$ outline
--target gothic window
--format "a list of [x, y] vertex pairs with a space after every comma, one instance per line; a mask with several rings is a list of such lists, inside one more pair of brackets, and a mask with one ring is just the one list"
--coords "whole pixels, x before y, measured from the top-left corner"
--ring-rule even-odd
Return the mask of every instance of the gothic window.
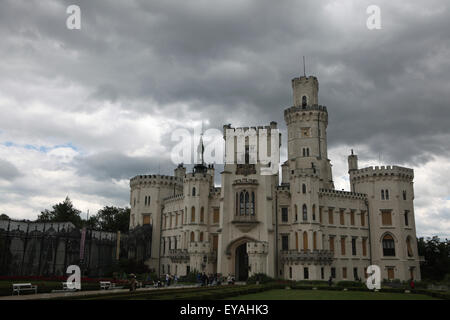
[[367, 240], [368, 239], [364, 238], [362, 240], [362, 250], [363, 256], [366, 256], [367, 255], [366, 246]]
[[196, 189], [194, 186], [192, 189], [192, 196], [195, 196], [196, 194]]
[[305, 194], [306, 194], [306, 185], [304, 184], [302, 184], [302, 193]]
[[381, 200], [384, 200], [385, 199], [384, 190], [381, 190]]
[[303, 234], [303, 250], [308, 250], [308, 236], [306, 231], [304, 231]]
[[204, 207], [201, 207], [200, 218], [200, 222], [203, 223], [204, 223]]
[[250, 210], [249, 195], [249, 193], [247, 192], [245, 192], [245, 215], [248, 215]]
[[191, 223], [195, 222], [195, 207], [192, 207], [191, 210]]
[[352, 238], [352, 254], [354, 257], [357, 253], [356, 252], [356, 238]]
[[314, 222], [316, 219], [315, 210], [316, 208], [315, 203], [312, 207], [312, 218]]
[[307, 105], [307, 98], [308, 97], [304, 96], [302, 98], [302, 107], [306, 107]]
[[250, 211], [250, 215], [254, 215], [255, 213], [255, 194], [253, 191], [251, 194], [251, 202]]
[[406, 200], [407, 196], [406, 198], [406, 192], [407, 191], [403, 190], [403, 200]]
[[244, 215], [245, 213], [245, 205], [244, 196], [245, 198], [244, 192], [241, 192], [240, 195], [240, 215]]
[[297, 205], [294, 205], [295, 219], [295, 221], [298, 221], [298, 209]]
[[235, 205], [236, 215], [239, 215], [239, 193], [236, 193], [235, 201]]
[[341, 254], [344, 255], [346, 254], [346, 248], [345, 241], [345, 237], [341, 237]]
[[285, 251], [289, 250], [289, 239], [288, 235], [283, 235], [282, 238], [282, 250]]
[[384, 256], [395, 256], [395, 243], [393, 237], [390, 235], [388, 234], [384, 236], [382, 241], [383, 253]]
[[191, 232], [190, 235], [190, 241], [193, 242], [195, 241], [195, 236], [194, 232]]
[[388, 226], [392, 225], [392, 215], [391, 211], [389, 211], [385, 210], [387, 211], [382, 211], [381, 216], [382, 214], [382, 225], [384, 226]]
[[404, 217], [405, 222], [405, 226], [408, 226], [409, 224], [409, 211], [407, 210], [405, 210]]
[[200, 237], [199, 241], [202, 242], [203, 242], [204, 235], [203, 232], [200, 232]]
[[147, 206], [147, 196], [145, 196], [144, 201], [145, 206]]
[[306, 148], [306, 153], [308, 158], [310, 155], [309, 148]]
[[313, 232], [313, 250], [317, 250], [317, 233], [315, 232]]
[[289, 222], [288, 221], [288, 209], [287, 207], [283, 207], [282, 209], [281, 207], [281, 221], [285, 223]]
[[387, 188], [385, 191], [385, 196], [386, 200], [389, 200], [389, 191]]
[[304, 278], [305, 280], [309, 279], [309, 271], [308, 267], [304, 267]]
[[307, 207], [305, 203], [302, 208], [303, 220], [303, 221], [307, 221], [308, 217], [307, 219]]

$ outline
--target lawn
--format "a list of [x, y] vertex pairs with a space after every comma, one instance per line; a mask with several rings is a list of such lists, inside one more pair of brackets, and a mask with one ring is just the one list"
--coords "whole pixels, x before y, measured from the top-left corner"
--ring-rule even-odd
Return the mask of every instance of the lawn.
[[257, 293], [237, 296], [237, 297], [228, 298], [227, 300], [437, 300], [437, 299], [426, 295], [416, 294], [372, 292], [348, 291], [337, 291], [315, 290], [276, 289]]

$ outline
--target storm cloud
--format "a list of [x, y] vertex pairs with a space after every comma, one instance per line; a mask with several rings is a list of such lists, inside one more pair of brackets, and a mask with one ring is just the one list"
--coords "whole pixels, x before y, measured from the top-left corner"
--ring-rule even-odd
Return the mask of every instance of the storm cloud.
[[[347, 188], [345, 158], [351, 147], [358, 153], [362, 165], [395, 164], [413, 167], [416, 173], [416, 202], [417, 228], [420, 235], [450, 235], [450, 184], [449, 158], [450, 146], [450, 16], [448, 0], [395, 2], [383, 0], [376, 3], [381, 8], [382, 30], [369, 30], [366, 26], [368, 1], [275, 1], [264, 0], [190, 1], [154, 0], [42, 1], [6, 0], [0, 4], [0, 157], [2, 205], [1, 210], [11, 216], [34, 218], [38, 212], [69, 193], [81, 210], [93, 210], [107, 204], [127, 205], [129, 196], [128, 179], [133, 175], [149, 173], [173, 173], [169, 154], [175, 142], [171, 140], [171, 132], [178, 128], [204, 127], [221, 129], [227, 123], [237, 126], [263, 125], [275, 120], [285, 133], [283, 110], [292, 105], [291, 79], [303, 73], [302, 56], [306, 56], [306, 73], [317, 76], [320, 84], [319, 103], [327, 106], [329, 114], [328, 142], [337, 188]], [[75, 3], [81, 7], [81, 30], [66, 29], [66, 7]], [[22, 195], [27, 206], [18, 205], [17, 199]], [[439, 184], [429, 176], [443, 177]], [[2, 169], [13, 163], [15, 169]], [[283, 135], [283, 149], [287, 145]]]

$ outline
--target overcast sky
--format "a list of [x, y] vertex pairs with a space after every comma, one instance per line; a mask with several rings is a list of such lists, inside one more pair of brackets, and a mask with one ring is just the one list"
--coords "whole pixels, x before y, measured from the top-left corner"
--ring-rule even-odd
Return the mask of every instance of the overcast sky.
[[[168, 0], [122, 1], [0, 0], [0, 212], [15, 218], [35, 219], [40, 211], [70, 196], [77, 208], [94, 213], [105, 205], [127, 206], [129, 201], [129, 178], [137, 174], [158, 173], [171, 174], [173, 169], [169, 154], [175, 142], [171, 141], [171, 132], [182, 127], [191, 130], [203, 122], [204, 128], [222, 129], [223, 124], [230, 123], [234, 126], [266, 125], [274, 119], [285, 134], [283, 110], [292, 105], [291, 79], [303, 73], [302, 56], [306, 56], [306, 73], [317, 76], [320, 84], [319, 103], [327, 106], [329, 114], [328, 139], [336, 189], [348, 189], [346, 157], [352, 147], [358, 155], [361, 166], [385, 164], [412, 167], [415, 171], [415, 211], [418, 236], [450, 237], [450, 16], [448, 0], [409, 1], [341, 0], [337, 1], [209, 0], [172, 1]], [[366, 9], [373, 3], [381, 8], [382, 30], [368, 30]], [[66, 9], [72, 3], [81, 7], [81, 30], [68, 30]]]

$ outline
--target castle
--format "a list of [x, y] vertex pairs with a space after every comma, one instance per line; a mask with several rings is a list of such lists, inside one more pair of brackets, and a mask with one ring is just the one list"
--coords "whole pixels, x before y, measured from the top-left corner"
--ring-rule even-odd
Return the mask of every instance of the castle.
[[[252, 164], [225, 163], [221, 178], [221, 187], [214, 186], [214, 166], [198, 163], [189, 174], [183, 164], [174, 169], [174, 176], [154, 175], [137, 175], [130, 180], [130, 202], [131, 206], [130, 229], [149, 224], [153, 227], [151, 257], [146, 263], [159, 274], [170, 273], [182, 276], [194, 270], [235, 276], [237, 280], [244, 280], [253, 274], [259, 273], [290, 280], [327, 280], [330, 276], [338, 280], [365, 280], [368, 265], [379, 265], [382, 279], [420, 280], [420, 273], [414, 214], [413, 169], [396, 166], [358, 168], [358, 157], [352, 151], [348, 158], [348, 168], [351, 191], [339, 191], [334, 188], [331, 166], [327, 153], [327, 138], [328, 112], [326, 107], [318, 104], [319, 83], [315, 76], [303, 76], [292, 79], [294, 105], [283, 111], [288, 133], [288, 160], [281, 165], [281, 185], [278, 174], [262, 175], [261, 170], [264, 166], [259, 160]], [[226, 156], [236, 159], [239, 155], [236, 149], [227, 149]], [[226, 130], [249, 130], [249, 128], [235, 128], [227, 124], [224, 128], [224, 140]], [[277, 123], [273, 122], [265, 129], [277, 129]]]

